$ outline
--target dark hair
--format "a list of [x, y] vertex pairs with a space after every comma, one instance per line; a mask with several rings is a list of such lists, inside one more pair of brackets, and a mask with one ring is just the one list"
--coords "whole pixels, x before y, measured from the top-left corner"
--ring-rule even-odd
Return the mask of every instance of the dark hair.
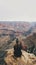
[[17, 37], [16, 42], [17, 44], [19, 41]]

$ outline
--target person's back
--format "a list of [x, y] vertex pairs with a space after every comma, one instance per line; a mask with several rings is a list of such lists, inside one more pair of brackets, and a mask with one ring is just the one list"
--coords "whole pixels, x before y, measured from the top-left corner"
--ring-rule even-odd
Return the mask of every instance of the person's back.
[[20, 42], [18, 40], [18, 43], [16, 38], [16, 43], [14, 47], [14, 56], [17, 57], [21, 57], [22, 54], [21, 49], [21, 44], [17, 44]]

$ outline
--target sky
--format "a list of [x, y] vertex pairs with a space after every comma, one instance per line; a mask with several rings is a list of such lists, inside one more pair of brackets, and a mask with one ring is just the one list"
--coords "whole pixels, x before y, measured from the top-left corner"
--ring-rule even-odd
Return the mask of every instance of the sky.
[[32, 21], [36, 21], [36, 0], [0, 0], [0, 21], [27, 21], [31, 22]]

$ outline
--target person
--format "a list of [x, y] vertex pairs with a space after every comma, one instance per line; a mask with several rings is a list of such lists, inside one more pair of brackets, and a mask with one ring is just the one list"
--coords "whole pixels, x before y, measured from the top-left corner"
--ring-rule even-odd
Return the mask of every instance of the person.
[[14, 56], [17, 57], [21, 57], [22, 54], [21, 49], [22, 49], [21, 42], [19, 45], [19, 41], [17, 37], [16, 42], [16, 44], [14, 46]]

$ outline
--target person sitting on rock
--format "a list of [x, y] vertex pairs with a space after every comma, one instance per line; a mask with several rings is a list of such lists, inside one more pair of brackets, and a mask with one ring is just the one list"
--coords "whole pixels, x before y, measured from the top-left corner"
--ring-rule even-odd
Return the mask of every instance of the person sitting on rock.
[[21, 49], [22, 49], [21, 42], [19, 45], [19, 41], [17, 37], [16, 42], [16, 44], [14, 46], [14, 56], [17, 57], [21, 57], [22, 54]]

